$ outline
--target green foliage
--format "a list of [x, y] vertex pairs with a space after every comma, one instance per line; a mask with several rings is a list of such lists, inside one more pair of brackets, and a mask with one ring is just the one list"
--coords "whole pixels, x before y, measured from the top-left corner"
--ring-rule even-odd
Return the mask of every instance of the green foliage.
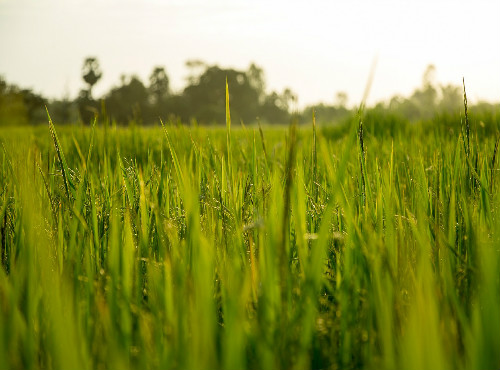
[[154, 104], [158, 104], [164, 101], [169, 92], [169, 79], [166, 72], [164, 67], [157, 66], [153, 70], [150, 76], [149, 81], [150, 82], [149, 89], [152, 94], [153, 102]]
[[14, 85], [8, 84], [0, 75], [0, 127], [5, 126], [20, 126], [35, 123], [45, 122], [45, 116], [44, 105], [46, 101], [43, 97], [33, 92], [29, 89], [21, 89]]
[[206, 123], [223, 123], [225, 115], [224, 107], [225, 93], [223, 81], [226, 80], [231, 87], [232, 109], [232, 113], [236, 122], [244, 121], [249, 122], [253, 121], [258, 114], [259, 103], [259, 99], [258, 91], [253, 88], [246, 73], [230, 69], [222, 69], [216, 66], [208, 67], [199, 78], [196, 84], [190, 85], [184, 90], [183, 94], [192, 108], [191, 113], [192, 117]]
[[[106, 108], [106, 112], [110, 119], [122, 123], [128, 123], [133, 121], [137, 123], [141, 121], [143, 115], [148, 113], [149, 104], [148, 103], [148, 90], [136, 75], [129, 78], [122, 76], [121, 86], [113, 88], [104, 99], [104, 103]], [[154, 95], [157, 99], [158, 97], [159, 91], [155, 90]]]
[[3, 149], [0, 153], [0, 358], [1, 368], [240, 369], [276, 369], [280, 368], [489, 369], [500, 368], [500, 241], [497, 139], [475, 128], [473, 108], [468, 109], [469, 132], [463, 137], [459, 120], [453, 123], [459, 130], [428, 130], [425, 125], [412, 125], [380, 109], [369, 110], [362, 116], [336, 128], [318, 127], [312, 114], [312, 127], [259, 127], [259, 131], [234, 124], [232, 88], [229, 82], [223, 94], [226, 128], [188, 128], [167, 122], [162, 128], [79, 127], [47, 126], [0, 131]]

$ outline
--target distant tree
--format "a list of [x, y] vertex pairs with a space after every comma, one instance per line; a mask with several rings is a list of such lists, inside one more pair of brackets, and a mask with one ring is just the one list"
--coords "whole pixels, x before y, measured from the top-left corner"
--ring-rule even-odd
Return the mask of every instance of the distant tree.
[[185, 64], [189, 71], [189, 73], [187, 79], [189, 85], [194, 85], [198, 84], [200, 76], [202, 75], [204, 70], [208, 68], [207, 64], [203, 61], [194, 59], [195, 60], [188, 60]]
[[439, 103], [439, 110], [446, 113], [450, 114], [459, 112], [462, 106], [462, 91], [460, 87], [455, 85], [448, 84], [440, 87], [441, 91], [441, 99]]
[[202, 75], [186, 87], [183, 94], [191, 108], [191, 117], [205, 123], [223, 123], [225, 118], [225, 83], [226, 77], [229, 86], [231, 115], [233, 122], [238, 122], [242, 120], [246, 122], [251, 122], [255, 120], [258, 115], [259, 103], [259, 92], [252, 86], [248, 77], [245, 72], [232, 69], [222, 69], [217, 66], [212, 66], [206, 68]]
[[2, 78], [0, 78], [0, 125], [9, 125], [13, 126], [42, 123], [46, 121], [46, 115], [44, 107], [46, 103], [46, 99], [29, 89], [22, 89], [15, 85], [9, 84]]
[[282, 100], [282, 96], [274, 91], [265, 97], [265, 99], [260, 109], [260, 117], [265, 121], [272, 124], [281, 123], [286, 123], [289, 119], [290, 116], [287, 110], [285, 105]]
[[346, 107], [348, 100], [348, 96], [346, 92], [340, 91], [336, 93], [335, 98], [335, 106], [338, 108]]
[[137, 76], [132, 76], [129, 78], [123, 77], [121, 80], [121, 86], [114, 88], [109, 92], [105, 98], [105, 105], [110, 118], [121, 124], [128, 124], [131, 120], [142, 121], [144, 117], [148, 117], [148, 90]]
[[246, 73], [249, 83], [252, 88], [257, 91], [259, 100], [262, 104], [265, 97], [265, 81], [264, 72], [262, 68], [253, 63], [249, 67], [248, 71]]
[[20, 91], [24, 104], [26, 108], [28, 121], [30, 123], [39, 123], [45, 121], [46, 117], [45, 106], [47, 102], [45, 98], [29, 89], [24, 89]]
[[7, 88], [7, 83], [3, 77], [4, 76], [0, 76], [0, 96], [4, 94], [6, 92]]
[[162, 101], [168, 96], [169, 90], [169, 79], [166, 72], [164, 67], [158, 66], [153, 69], [153, 70], [149, 78], [150, 85], [149, 86], [149, 90], [151, 94], [153, 104], [158, 104]]
[[280, 94], [274, 91], [267, 95], [260, 109], [260, 117], [265, 121], [271, 124], [280, 124], [287, 123], [290, 119], [290, 109], [295, 105], [297, 101], [297, 96], [291, 89], [287, 88]]
[[297, 104], [298, 98], [296, 94], [289, 88], [285, 88], [283, 92], [280, 97], [279, 102], [281, 106], [281, 108], [288, 112]]
[[17, 86], [10, 85], [2, 78], [0, 78], [0, 126], [18, 126], [28, 124], [27, 111], [22, 97]]
[[92, 100], [92, 89], [95, 84], [99, 81], [102, 76], [102, 74], [98, 60], [94, 57], [87, 57], [84, 62], [82, 69], [82, 77], [85, 82], [89, 85], [88, 90], [88, 97]]
[[90, 124], [93, 119], [98, 113], [98, 106], [97, 102], [92, 99], [90, 95], [89, 90], [83, 89], [79, 92], [76, 102], [78, 109], [78, 113], [81, 121], [86, 124]]
[[434, 115], [436, 107], [437, 101], [437, 90], [435, 87], [435, 77], [436, 69], [434, 65], [430, 64], [427, 67], [423, 75], [422, 80], [422, 88], [415, 91], [410, 99], [412, 100], [416, 107], [419, 112], [421, 118], [425, 119], [429, 119]]
[[435, 85], [436, 73], [436, 68], [433, 64], [429, 64], [426, 68], [422, 77], [422, 84], [425, 90], [427, 88]]

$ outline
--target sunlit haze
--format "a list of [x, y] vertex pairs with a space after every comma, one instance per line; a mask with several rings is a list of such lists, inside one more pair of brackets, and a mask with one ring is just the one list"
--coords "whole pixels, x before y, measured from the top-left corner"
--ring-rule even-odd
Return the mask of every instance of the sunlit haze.
[[500, 1], [259, 1], [152, 1], [0, 0], [0, 74], [9, 82], [28, 87], [49, 97], [59, 98], [66, 94], [73, 98], [85, 85], [81, 78], [81, 68], [85, 56], [97, 56], [104, 76], [95, 87], [96, 96], [103, 94], [113, 85], [118, 85], [122, 74], [137, 74], [145, 83], [154, 66], [165, 65], [173, 91], [183, 90], [188, 72], [185, 66], [186, 59], [199, 59], [211, 64], [246, 70], [252, 61], [264, 69], [268, 91], [290, 88], [299, 96], [299, 107], [322, 101], [332, 103], [338, 91], [348, 92], [349, 104], [356, 104], [361, 98], [373, 60], [377, 57], [378, 61], [369, 101], [371, 103], [389, 98], [395, 94], [409, 95], [420, 83], [426, 65], [435, 64], [437, 83], [460, 84], [464, 75], [471, 100], [500, 101]]

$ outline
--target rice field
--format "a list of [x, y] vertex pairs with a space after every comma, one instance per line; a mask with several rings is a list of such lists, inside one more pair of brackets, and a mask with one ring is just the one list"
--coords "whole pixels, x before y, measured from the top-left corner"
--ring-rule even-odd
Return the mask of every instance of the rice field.
[[362, 113], [340, 137], [314, 124], [287, 127], [231, 126], [228, 104], [225, 128], [175, 126], [167, 122], [155, 128], [119, 128], [102, 121], [92, 127], [48, 125], [43, 127], [0, 130], [0, 173], [0, 368], [5, 369], [478, 369], [500, 369], [500, 247], [498, 139], [479, 134], [465, 112], [460, 132], [425, 131], [416, 126], [396, 135], [372, 135], [364, 125]]

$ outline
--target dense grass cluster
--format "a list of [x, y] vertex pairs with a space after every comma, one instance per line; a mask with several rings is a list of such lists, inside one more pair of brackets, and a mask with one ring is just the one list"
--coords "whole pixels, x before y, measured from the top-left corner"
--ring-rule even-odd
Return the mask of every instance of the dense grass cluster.
[[229, 111], [226, 129], [171, 127], [148, 129], [87, 128], [47, 127], [0, 131], [0, 200], [1, 257], [0, 278], [0, 367], [18, 369], [322, 369], [355, 368], [412, 369], [500, 369], [500, 239], [497, 139], [476, 135], [464, 118], [463, 133], [422, 132], [414, 126], [405, 135], [373, 135], [355, 120], [348, 132], [336, 139], [314, 125], [308, 127], [231, 129]]

